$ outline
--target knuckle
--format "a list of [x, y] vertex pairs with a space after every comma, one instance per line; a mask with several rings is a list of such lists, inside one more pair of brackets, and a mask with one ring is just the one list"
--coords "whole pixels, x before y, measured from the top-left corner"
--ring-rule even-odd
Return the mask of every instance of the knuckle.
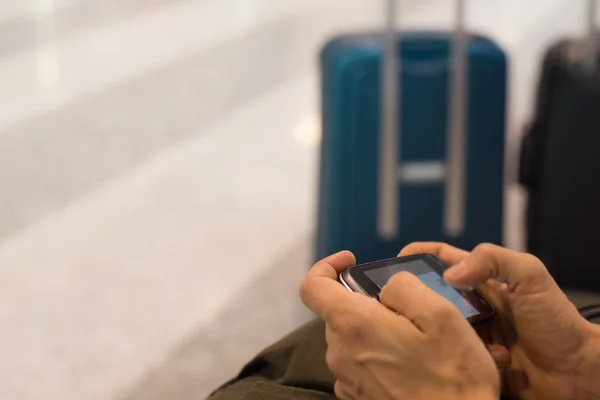
[[421, 248], [421, 243], [417, 242], [412, 242], [404, 247], [399, 253], [398, 255], [411, 254], [419, 252]]
[[330, 323], [332, 328], [343, 340], [352, 342], [360, 341], [364, 336], [365, 330], [364, 322], [353, 313], [346, 311], [338, 311], [333, 313], [327, 317], [328, 322]]
[[337, 352], [328, 350], [326, 354], [326, 364], [331, 373], [338, 378], [341, 378], [343, 375], [344, 367], [344, 363], [342, 359]]
[[303, 280], [303, 281], [300, 286], [300, 297], [303, 303], [306, 304], [310, 296], [310, 295], [312, 288], [312, 284], [311, 279], [308, 277]]
[[335, 382], [334, 389], [334, 393], [337, 399], [342, 400], [350, 400], [350, 399], [346, 394], [346, 390], [343, 385], [339, 380]]
[[472, 251], [484, 255], [488, 255], [493, 253], [493, 252], [497, 250], [497, 246], [494, 245], [490, 243], [482, 243], [475, 247], [476, 248]]
[[544, 264], [540, 259], [533, 255], [529, 254], [523, 254], [523, 262], [525, 266], [524, 270], [524, 274], [528, 277], [533, 279], [540, 278], [549, 274], [548, 270]]
[[528, 265], [530, 269], [538, 271], [544, 271], [547, 269], [546, 268], [542, 261], [537, 257], [531, 254], [525, 253], [527, 254], [523, 254], [523, 258], [524, 262]]
[[438, 305], [432, 309], [431, 313], [431, 317], [436, 320], [440, 321], [444, 321], [446, 323], [454, 319], [457, 315], [459, 313], [455, 306], [449, 303], [443, 302]]

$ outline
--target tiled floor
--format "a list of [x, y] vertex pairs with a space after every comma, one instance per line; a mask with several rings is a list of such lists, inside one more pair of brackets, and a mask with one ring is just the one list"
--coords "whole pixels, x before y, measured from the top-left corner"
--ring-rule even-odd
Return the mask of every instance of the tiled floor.
[[[39, 399], [202, 399], [219, 382], [234, 373], [251, 354], [309, 317], [297, 301], [296, 288], [311, 260], [318, 139], [318, 88], [316, 52], [326, 38], [337, 32], [376, 27], [381, 19], [377, 3], [367, 0], [0, 0], [0, 319], [0, 399], [20, 400]], [[470, 26], [498, 38], [513, 57], [509, 148], [513, 159], [519, 129], [529, 112], [538, 59], [544, 48], [559, 35], [575, 30], [583, 19], [571, 0], [471, 0], [469, 15]], [[449, 27], [451, 17], [449, 0], [403, 0], [400, 19], [403, 26]], [[520, 247], [519, 215], [523, 199], [510, 181], [507, 244]]]

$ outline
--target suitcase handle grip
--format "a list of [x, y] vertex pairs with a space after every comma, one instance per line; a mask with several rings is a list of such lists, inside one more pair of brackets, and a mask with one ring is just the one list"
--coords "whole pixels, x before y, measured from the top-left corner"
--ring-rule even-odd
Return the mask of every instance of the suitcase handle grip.
[[[381, 65], [381, 128], [379, 144], [378, 208], [377, 229], [380, 237], [390, 240], [398, 236], [399, 230], [399, 217], [401, 184], [398, 184], [398, 165], [401, 165], [401, 123], [402, 119], [401, 86], [402, 65], [400, 61], [396, 19], [398, 0], [386, 0], [385, 14], [386, 25], [383, 61]], [[451, 62], [452, 78], [450, 83], [447, 141], [447, 174], [444, 211], [444, 230], [450, 236], [458, 236], [464, 231], [466, 210], [465, 157], [467, 102], [468, 69], [466, 51], [468, 40], [465, 29], [465, 0], [456, 0], [457, 9], [455, 37], [451, 52]]]

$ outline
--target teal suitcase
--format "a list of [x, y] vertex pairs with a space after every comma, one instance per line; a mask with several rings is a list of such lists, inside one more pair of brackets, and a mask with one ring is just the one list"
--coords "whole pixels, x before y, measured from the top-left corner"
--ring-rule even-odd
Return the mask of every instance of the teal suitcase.
[[394, 24], [395, 0], [388, 0], [388, 30], [384, 33], [347, 35], [332, 39], [321, 52], [323, 134], [321, 152], [316, 258], [321, 258], [344, 249], [353, 251], [361, 263], [394, 256], [404, 245], [414, 241], [444, 241], [468, 250], [482, 242], [502, 244], [507, 83], [507, 58], [503, 50], [492, 41], [483, 37], [466, 34], [463, 28], [464, 0], [458, 0], [458, 20], [456, 32], [397, 32]]

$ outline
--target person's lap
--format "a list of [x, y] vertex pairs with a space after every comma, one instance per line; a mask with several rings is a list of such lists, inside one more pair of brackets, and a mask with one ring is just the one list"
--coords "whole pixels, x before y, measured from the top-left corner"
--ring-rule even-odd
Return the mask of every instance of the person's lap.
[[323, 321], [315, 320], [302, 327], [262, 352], [244, 368], [236, 378], [225, 385], [210, 397], [210, 400], [280, 399], [285, 400], [308, 399], [323, 400], [336, 398], [333, 394], [333, 387], [335, 379], [326, 366], [325, 359], [326, 344], [325, 339], [325, 326]]
[[[298, 329], [262, 352], [257, 357], [244, 367], [238, 376], [215, 392], [208, 400], [336, 400], [333, 390], [335, 379], [328, 369], [325, 362], [326, 347], [324, 322], [320, 320], [315, 320]], [[600, 303], [600, 296], [588, 294], [583, 295], [575, 293], [570, 293], [573, 302], [579, 307]]]

